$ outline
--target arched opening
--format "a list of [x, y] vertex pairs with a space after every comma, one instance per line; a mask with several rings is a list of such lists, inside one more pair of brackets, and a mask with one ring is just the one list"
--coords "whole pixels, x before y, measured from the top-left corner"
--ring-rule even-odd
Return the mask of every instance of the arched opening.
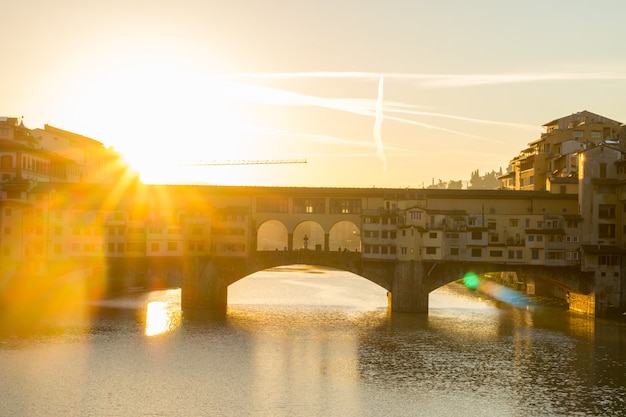
[[263, 223], [259, 228], [257, 234], [257, 244], [256, 251], [285, 250], [288, 248], [288, 232], [286, 227], [279, 221], [275, 220], [271, 220]]
[[[283, 265], [259, 271], [246, 276], [229, 285], [228, 290], [228, 304], [230, 314], [237, 316], [242, 308], [252, 310], [273, 305], [280, 306], [280, 313], [285, 314], [288, 308], [293, 312], [300, 312], [314, 308], [324, 307], [332, 310], [339, 314], [372, 311], [382, 312], [386, 314], [388, 307], [387, 290], [364, 277], [347, 271], [311, 265], [299, 264], [295, 265]], [[326, 314], [331, 314], [330, 310], [326, 310]], [[264, 309], [266, 315], [270, 310]]]
[[338, 250], [340, 251], [345, 250], [355, 252], [361, 252], [361, 245], [360, 230], [353, 222], [347, 221], [340, 221], [331, 228], [329, 235], [329, 249], [332, 251]]
[[313, 250], [324, 250], [324, 230], [318, 223], [311, 221], [304, 221], [296, 227], [293, 233], [293, 249], [296, 250], [306, 249]]

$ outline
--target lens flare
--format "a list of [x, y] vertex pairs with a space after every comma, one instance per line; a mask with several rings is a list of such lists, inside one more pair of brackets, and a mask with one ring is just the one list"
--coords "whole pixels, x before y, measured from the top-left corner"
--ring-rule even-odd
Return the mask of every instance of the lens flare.
[[470, 289], [475, 290], [478, 288], [480, 281], [479, 277], [474, 273], [470, 272], [469, 272], [464, 276], [463, 280], [463, 284]]
[[495, 299], [517, 307], [524, 307], [532, 304], [531, 300], [523, 294], [507, 287], [485, 279], [481, 280], [477, 274], [469, 272], [463, 277], [463, 284], [468, 288], [472, 290], [476, 290]]

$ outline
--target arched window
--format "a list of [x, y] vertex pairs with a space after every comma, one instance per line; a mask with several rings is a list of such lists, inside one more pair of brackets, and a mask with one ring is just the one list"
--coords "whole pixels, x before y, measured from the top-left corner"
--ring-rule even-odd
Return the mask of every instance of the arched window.
[[13, 157], [10, 155], [2, 155], [0, 158], [0, 167], [3, 168], [13, 168]]

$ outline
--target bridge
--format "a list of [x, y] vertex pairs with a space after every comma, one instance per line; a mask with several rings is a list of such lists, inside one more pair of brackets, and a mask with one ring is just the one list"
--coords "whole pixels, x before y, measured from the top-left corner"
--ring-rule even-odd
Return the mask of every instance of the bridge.
[[[565, 240], [564, 236], [582, 229], [565, 230], [567, 221], [577, 212], [577, 196], [539, 192], [478, 190], [436, 190], [335, 188], [192, 186], [147, 186], [141, 201], [128, 200], [122, 210], [133, 211], [138, 204], [146, 215], [145, 224], [133, 222], [133, 234], [127, 237], [129, 251], [108, 261], [128, 264], [138, 259], [136, 266], [113, 268], [135, 276], [160, 269], [160, 273], [178, 277], [182, 290], [182, 309], [226, 309], [228, 285], [255, 272], [278, 266], [301, 264], [334, 268], [354, 273], [388, 290], [391, 311], [423, 313], [428, 312], [428, 294], [441, 286], [462, 278], [469, 272], [480, 274], [499, 271], [515, 272], [533, 290], [548, 292], [564, 298], [572, 292], [589, 305], [595, 305], [597, 285], [593, 271], [582, 270], [579, 239]], [[145, 201], [167, 201], [168, 206], [152, 208]], [[145, 262], [155, 264], [148, 268], [137, 266]], [[131, 248], [149, 248], [134, 254]], [[119, 219], [113, 219], [116, 228], [122, 224]], [[151, 253], [153, 247], [163, 249]]]
[[[105, 234], [118, 245], [125, 240], [128, 250], [107, 259], [109, 270], [128, 278], [156, 273], [176, 277], [182, 288], [182, 309], [226, 309], [228, 285], [255, 272], [278, 266], [300, 264], [329, 267], [354, 273], [388, 290], [390, 310], [398, 312], [424, 313], [428, 311], [428, 294], [437, 288], [464, 277], [469, 271], [478, 274], [500, 271], [515, 272], [529, 289], [565, 298], [571, 293], [585, 305], [578, 309], [594, 314], [598, 292], [597, 274], [582, 263], [582, 225], [576, 226], [578, 201], [575, 195], [540, 192], [481, 190], [447, 190], [350, 188], [261, 187], [145, 185], [141, 192], [129, 193], [108, 222], [116, 230], [126, 225], [129, 231], [124, 238], [117, 233]], [[608, 305], [617, 293], [613, 291], [599, 300]], [[128, 222], [120, 212], [141, 214]], [[605, 276], [619, 276], [608, 268]]]
[[301, 264], [333, 268], [353, 273], [378, 285], [387, 290], [390, 309], [395, 312], [412, 313], [427, 313], [429, 293], [438, 288], [463, 278], [469, 273], [480, 275], [492, 272], [515, 272], [520, 279], [533, 284], [540, 282], [544, 285], [555, 285], [578, 294], [589, 294], [593, 289], [593, 273], [581, 272], [579, 268], [556, 266], [528, 265], [511, 265], [481, 262], [463, 262], [447, 261], [433, 262], [401, 261], [389, 262], [363, 259], [361, 253], [344, 251], [328, 252], [305, 250], [295, 251], [256, 251], [244, 260], [240, 258], [195, 258], [186, 260], [182, 284], [182, 310], [203, 309], [225, 310], [227, 306], [227, 289], [229, 285], [253, 273], [278, 266]]

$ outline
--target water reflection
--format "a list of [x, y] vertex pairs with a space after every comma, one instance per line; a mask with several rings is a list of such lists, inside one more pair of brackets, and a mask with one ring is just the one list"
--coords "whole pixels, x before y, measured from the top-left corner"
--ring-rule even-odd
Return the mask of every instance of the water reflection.
[[180, 297], [180, 290], [168, 290], [163, 296], [159, 295], [158, 297], [165, 301], [152, 301], [148, 300], [146, 307], [145, 320], [145, 336], [157, 336], [174, 330], [181, 325], [182, 314], [179, 301]]
[[542, 416], [622, 416], [626, 405], [626, 329], [622, 325], [535, 306], [528, 308], [514, 307], [453, 285], [431, 293], [429, 315], [388, 313], [385, 291], [358, 277], [329, 273], [290, 273], [250, 277], [229, 289], [229, 310], [219, 319], [190, 320], [190, 313], [180, 311], [180, 290], [143, 293], [97, 303], [98, 310], [84, 331], [37, 338], [18, 345], [0, 337], [0, 402], [2, 415], [206, 415], [323, 416], [334, 415], [366, 417], [419, 415]]

